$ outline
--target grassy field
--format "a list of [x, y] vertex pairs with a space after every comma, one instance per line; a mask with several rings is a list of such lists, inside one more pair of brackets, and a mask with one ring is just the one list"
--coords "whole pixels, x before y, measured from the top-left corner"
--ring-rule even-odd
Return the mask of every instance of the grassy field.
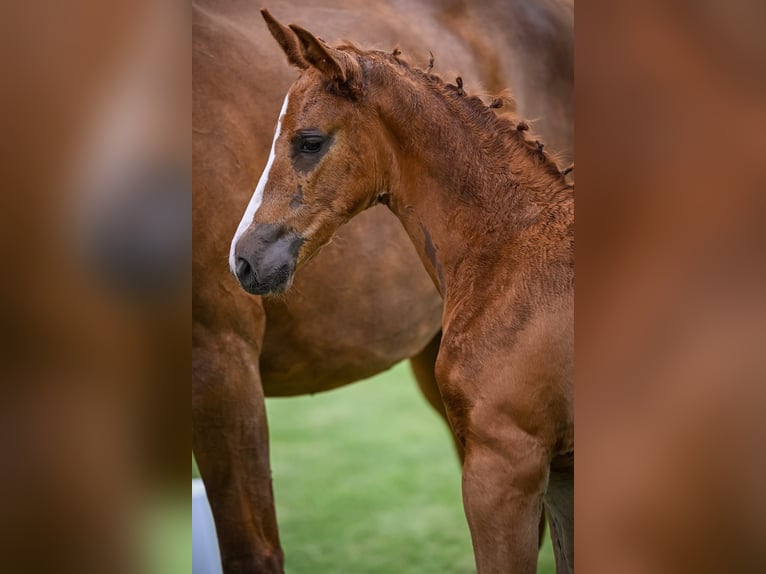
[[[288, 574], [467, 574], [475, 571], [468, 530], [462, 510], [459, 467], [446, 426], [421, 397], [405, 363], [370, 380], [316, 396], [267, 400], [271, 440], [271, 454], [278, 519]], [[546, 574], [556, 571], [549, 540], [542, 550], [538, 572]]]

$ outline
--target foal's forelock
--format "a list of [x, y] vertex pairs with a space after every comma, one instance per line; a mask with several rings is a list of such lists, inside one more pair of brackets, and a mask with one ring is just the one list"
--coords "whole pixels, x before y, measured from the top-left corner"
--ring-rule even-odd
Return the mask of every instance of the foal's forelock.
[[229, 256], [229, 263], [231, 272], [236, 275], [236, 261], [235, 252], [237, 244], [240, 239], [250, 227], [254, 219], [256, 213], [260, 207], [263, 199], [264, 192], [275, 157], [275, 147], [281, 131], [282, 121], [286, 113], [289, 97], [289, 92], [285, 97], [278, 119], [267, 163], [250, 200], [233, 238], [231, 242]]

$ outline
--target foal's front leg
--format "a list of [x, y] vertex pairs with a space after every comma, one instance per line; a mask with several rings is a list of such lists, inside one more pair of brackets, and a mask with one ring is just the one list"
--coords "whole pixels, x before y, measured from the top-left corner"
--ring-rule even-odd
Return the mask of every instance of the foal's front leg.
[[463, 501], [472, 539], [478, 574], [535, 574], [537, 565], [540, 517], [549, 476], [550, 450], [539, 436], [519, 426], [509, 414], [508, 406], [494, 390], [508, 385], [508, 381], [483, 379], [480, 384], [464, 375], [469, 372], [477, 372], [463, 363], [458, 366], [440, 356], [438, 378], [453, 429], [465, 446], [465, 461], [463, 471]]
[[537, 567], [540, 518], [548, 475], [548, 455], [535, 439], [516, 429], [506, 429], [508, 436], [486, 435], [480, 430], [471, 429], [466, 440], [466, 456], [463, 475], [463, 499], [467, 518], [471, 531], [478, 574], [510, 573], [519, 574], [535, 574]]

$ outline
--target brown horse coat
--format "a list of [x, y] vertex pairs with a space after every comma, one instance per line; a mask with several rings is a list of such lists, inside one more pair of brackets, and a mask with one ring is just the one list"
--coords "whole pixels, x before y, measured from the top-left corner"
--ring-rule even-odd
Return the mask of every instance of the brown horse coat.
[[385, 203], [403, 224], [432, 280], [444, 297], [443, 334], [435, 372], [452, 428], [464, 449], [463, 492], [479, 573], [536, 571], [537, 528], [543, 503], [551, 516], [558, 570], [573, 570], [573, 249], [574, 235], [573, 188], [539, 141], [527, 138], [527, 123], [498, 117], [480, 98], [466, 96], [462, 77], [451, 86], [429, 71], [417, 70], [401, 59], [399, 51], [364, 50], [348, 44], [332, 48], [299, 26], [285, 27], [264, 11], [269, 28], [291, 63], [302, 72], [285, 97], [269, 159], [250, 208], [232, 243], [232, 270], [246, 289], [261, 294], [289, 289], [293, 271], [315, 256], [342, 225], [375, 204]]
[[[420, 351], [439, 329], [442, 304], [427, 275], [423, 272], [401, 226], [382, 207], [368, 212], [349, 225], [314, 261], [308, 263], [285, 298], [261, 300], [242, 293], [226, 266], [227, 245], [268, 156], [269, 141], [280, 103], [292, 77], [277, 46], [271, 40], [259, 41], [266, 29], [250, 3], [194, 2], [193, 28], [194, 284], [194, 375], [193, 394], [194, 450], [207, 485], [218, 527], [225, 569], [281, 571], [281, 553], [271, 495], [263, 396], [316, 392], [366, 377]], [[483, 51], [492, 45], [480, 34], [465, 35], [454, 24], [469, 17], [465, 7], [446, 7], [437, 2], [403, 6], [398, 10], [351, 2], [333, 7], [306, 5], [301, 8], [302, 17], [317, 23], [328, 38], [349, 35], [363, 24], [369, 41], [419, 54], [425, 63], [432, 49], [439, 65], [463, 70], [467, 80], [497, 89], [498, 65], [491, 74], [485, 62], [502, 62], [501, 56]], [[433, 345], [416, 360], [418, 377], [434, 406], [443, 410], [432, 376]], [[253, 454], [248, 460], [239, 455], [244, 449]], [[567, 93], [552, 99], [569, 100]]]

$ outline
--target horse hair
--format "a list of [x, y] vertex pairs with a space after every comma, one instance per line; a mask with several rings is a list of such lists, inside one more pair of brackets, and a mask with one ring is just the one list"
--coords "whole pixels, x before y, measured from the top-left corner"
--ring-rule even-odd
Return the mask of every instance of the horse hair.
[[[564, 177], [555, 157], [544, 150], [544, 144], [530, 132], [529, 122], [520, 119], [511, 111], [504, 111], [499, 114], [495, 111], [502, 107], [502, 97], [495, 97], [488, 106], [480, 97], [464, 92], [462, 77], [458, 76], [455, 85], [448, 84], [439, 74], [433, 72], [433, 52], [426, 71], [418, 68], [400, 56], [401, 52], [398, 48], [393, 53], [376, 50], [364, 50], [351, 41], [344, 40], [334, 48], [355, 55], [357, 59], [370, 58], [374, 61], [380, 60], [403, 70], [450, 100], [450, 92], [462, 97], [457, 99], [488, 133], [502, 133], [509, 137], [517, 139], [527, 149], [540, 157], [547, 172], [552, 176], [560, 179]], [[573, 189], [574, 184], [566, 184], [567, 188]], [[515, 104], [510, 96], [506, 97]], [[509, 107], [515, 109], [515, 105]]]

